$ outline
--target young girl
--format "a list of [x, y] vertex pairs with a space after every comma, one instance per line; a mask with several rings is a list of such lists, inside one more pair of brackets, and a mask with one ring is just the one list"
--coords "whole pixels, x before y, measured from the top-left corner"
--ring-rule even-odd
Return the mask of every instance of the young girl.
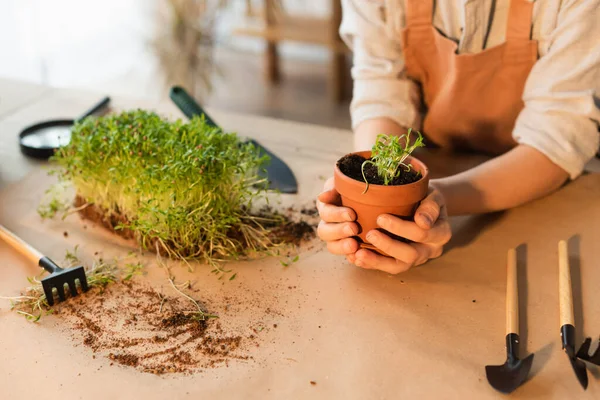
[[351, 110], [355, 150], [370, 150], [378, 133], [403, 135], [409, 127], [422, 131], [430, 144], [449, 149], [475, 151], [496, 156], [489, 161], [460, 174], [431, 181], [429, 194], [417, 209], [413, 223], [387, 214], [378, 217], [378, 225], [385, 230], [414, 242], [409, 244], [395, 240], [377, 230], [368, 233], [367, 240], [394, 258], [386, 257], [360, 247], [352, 237], [358, 232], [354, 210], [339, 206], [339, 196], [329, 179], [317, 202], [321, 220], [318, 232], [332, 253], [346, 256], [349, 261], [360, 267], [398, 273], [439, 256], [452, 235], [447, 216], [483, 213], [511, 208], [552, 193], [568, 180], [577, 178], [599, 147], [600, 95], [600, 0], [342, 0], [344, 14], [340, 34], [354, 52], [354, 93]]

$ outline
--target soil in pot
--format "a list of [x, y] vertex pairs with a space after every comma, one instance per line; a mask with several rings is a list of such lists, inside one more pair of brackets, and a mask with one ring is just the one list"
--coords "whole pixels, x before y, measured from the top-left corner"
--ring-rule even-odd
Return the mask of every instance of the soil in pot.
[[[365, 165], [363, 178], [363, 170], [362, 166], [366, 158], [357, 154], [349, 154], [340, 159], [337, 164], [341, 172], [353, 179], [364, 182], [365, 177], [369, 184], [383, 185], [384, 181], [378, 174], [376, 166], [369, 164]], [[418, 181], [422, 176], [416, 171], [412, 169], [408, 171], [403, 170], [389, 185], [402, 185], [412, 183]]]

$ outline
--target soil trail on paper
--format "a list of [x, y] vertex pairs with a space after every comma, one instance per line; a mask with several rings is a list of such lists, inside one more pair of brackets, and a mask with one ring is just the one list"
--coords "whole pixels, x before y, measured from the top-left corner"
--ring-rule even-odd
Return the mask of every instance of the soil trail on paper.
[[[259, 346], [259, 333], [275, 318], [280, 318], [283, 314], [272, 305], [261, 304], [258, 294], [246, 293], [238, 299], [225, 298], [226, 302], [231, 302], [234, 310], [244, 303], [248, 309], [254, 309], [253, 321], [247, 322], [220, 312], [220, 318], [198, 319], [195, 306], [185, 298], [166, 295], [145, 283], [133, 281], [110, 284], [102, 291], [98, 288], [56, 306], [54, 310], [74, 340], [90, 348], [94, 353], [93, 358], [105, 357], [111, 360], [111, 365], [118, 364], [135, 368], [143, 372], [156, 374], [179, 373], [187, 374], [200, 372], [204, 369], [229, 366], [230, 362], [254, 362], [252, 351]], [[193, 290], [184, 290], [201, 302]], [[211, 313], [210, 306], [202, 305], [206, 313]], [[219, 304], [218, 309], [229, 308], [229, 304]]]

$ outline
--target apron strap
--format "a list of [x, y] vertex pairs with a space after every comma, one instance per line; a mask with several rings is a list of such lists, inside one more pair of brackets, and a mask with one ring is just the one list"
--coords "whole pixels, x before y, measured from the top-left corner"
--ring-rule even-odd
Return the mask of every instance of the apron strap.
[[507, 25], [506, 36], [506, 41], [513, 39], [526, 40], [530, 40], [531, 36], [533, 7], [533, 1], [527, 0], [511, 0]]
[[405, 4], [406, 22], [406, 27], [419, 26], [431, 26], [433, 17], [434, 7], [434, 0], [406, 0]]

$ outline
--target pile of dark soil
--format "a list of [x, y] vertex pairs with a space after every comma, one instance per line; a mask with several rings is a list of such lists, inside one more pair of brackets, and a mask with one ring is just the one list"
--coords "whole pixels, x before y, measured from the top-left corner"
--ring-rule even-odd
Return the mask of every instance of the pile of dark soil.
[[[354, 154], [349, 154], [338, 160], [337, 165], [341, 172], [351, 178], [363, 182], [364, 182], [365, 177], [370, 184], [383, 185], [384, 183], [383, 179], [377, 174], [377, 169], [374, 165], [370, 164], [365, 165], [363, 178], [362, 165], [366, 159], [360, 155]], [[389, 185], [402, 185], [412, 183], [417, 181], [422, 177], [417, 171], [413, 170], [407, 171], [400, 166], [400, 173]]]
[[225, 328], [220, 319], [211, 318], [203, 320], [194, 311], [194, 305], [182, 297], [166, 296], [146, 284], [133, 281], [127, 281], [109, 285], [102, 291], [95, 288], [83, 295], [57, 305], [54, 312], [67, 322], [67, 328], [76, 341], [80, 341], [95, 353], [111, 360], [111, 366], [115, 363], [135, 368], [141, 371], [155, 374], [200, 372], [202, 369], [226, 366], [233, 360], [241, 360], [245, 362], [252, 359], [249, 350], [257, 345], [257, 338], [249, 327]]

